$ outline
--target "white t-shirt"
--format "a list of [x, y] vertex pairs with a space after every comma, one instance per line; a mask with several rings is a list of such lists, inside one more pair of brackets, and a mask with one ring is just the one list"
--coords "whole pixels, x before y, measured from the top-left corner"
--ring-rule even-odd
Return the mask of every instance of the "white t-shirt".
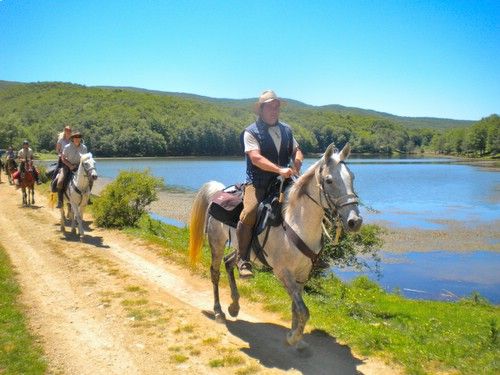
[[26, 151], [23, 147], [18, 153], [17, 158], [23, 161], [25, 160], [29, 160], [33, 159], [33, 152], [31, 148], [28, 148]]
[[[260, 146], [256, 138], [252, 134], [245, 130], [243, 139], [244, 145], [244, 152], [247, 153], [253, 150], [260, 150]], [[269, 128], [269, 133], [274, 143], [278, 153], [280, 148], [281, 142], [281, 132], [279, 126], [273, 126]], [[298, 142], [293, 137], [293, 149], [295, 150], [298, 146]]]

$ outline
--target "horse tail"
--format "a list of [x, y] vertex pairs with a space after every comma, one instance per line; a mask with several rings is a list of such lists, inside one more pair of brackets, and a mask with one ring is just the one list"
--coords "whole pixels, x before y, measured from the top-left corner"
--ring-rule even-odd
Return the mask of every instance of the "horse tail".
[[49, 206], [52, 210], [53, 209], [55, 205], [56, 193], [52, 192], [50, 194]]
[[222, 190], [224, 187], [221, 183], [214, 181], [209, 181], [202, 186], [198, 192], [193, 203], [191, 214], [189, 230], [190, 230], [189, 245], [189, 257], [191, 265], [195, 264], [199, 257], [203, 242], [205, 225], [207, 217], [207, 211], [213, 195], [217, 192]]

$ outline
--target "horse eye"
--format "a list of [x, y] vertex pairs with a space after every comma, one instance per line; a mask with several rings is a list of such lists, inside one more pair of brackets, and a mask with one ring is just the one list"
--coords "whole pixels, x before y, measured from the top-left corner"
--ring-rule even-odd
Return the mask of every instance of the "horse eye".
[[332, 184], [333, 180], [331, 175], [327, 175], [325, 179], [325, 182], [328, 184]]

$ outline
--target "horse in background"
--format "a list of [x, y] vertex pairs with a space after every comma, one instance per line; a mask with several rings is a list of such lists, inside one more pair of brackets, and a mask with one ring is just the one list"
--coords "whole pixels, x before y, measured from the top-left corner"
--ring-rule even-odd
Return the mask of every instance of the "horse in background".
[[[359, 231], [362, 221], [358, 206], [359, 201], [353, 187], [353, 175], [344, 162], [350, 153], [349, 143], [340, 152], [331, 144], [321, 158], [314, 164], [287, 189], [282, 210], [283, 223], [259, 234], [256, 238], [264, 249], [261, 254], [287, 291], [292, 301], [292, 320], [291, 329], [287, 335], [287, 343], [301, 350], [308, 345], [302, 341], [304, 329], [309, 317], [309, 312], [302, 296], [304, 285], [309, 278], [313, 265], [322, 249], [322, 222], [326, 212], [332, 213], [338, 223], [345, 231]], [[190, 236], [189, 253], [192, 264], [198, 258], [206, 232], [211, 252], [211, 279], [213, 286], [215, 320], [223, 323], [226, 317], [221, 308], [219, 297], [220, 266], [223, 259], [229, 280], [232, 302], [228, 309], [231, 316], [236, 317], [240, 311], [239, 294], [234, 275], [234, 268], [237, 258], [235, 251], [224, 258], [224, 249], [229, 242], [233, 249], [237, 245], [236, 229], [219, 221], [208, 213], [213, 196], [225, 187], [219, 182], [211, 181], [204, 184], [199, 191], [193, 203], [190, 225]], [[251, 260], [261, 264], [253, 247]]]
[[34, 167], [33, 162], [30, 160], [24, 162], [24, 166], [22, 166], [22, 170], [19, 174], [19, 186], [22, 191], [22, 206], [30, 206], [35, 204], [34, 194], [35, 196], [34, 188], [35, 182]]
[[5, 170], [5, 173], [8, 177], [9, 184], [12, 185], [14, 182], [12, 175], [14, 173], [17, 171], [17, 164], [15, 160], [11, 158], [9, 158], [5, 160], [4, 166]]
[[[71, 209], [69, 214], [69, 218], [71, 221], [71, 232], [76, 234], [76, 222], [78, 225], [78, 235], [80, 238], [84, 235], [83, 220], [83, 212], [88, 202], [91, 192], [92, 182], [97, 179], [98, 176], [96, 171], [95, 162], [91, 153], [81, 155], [79, 166], [77, 170], [71, 177], [64, 194], [65, 199], [69, 202]], [[65, 230], [65, 222], [64, 203], [60, 209], [61, 217], [61, 223], [60, 228], [63, 233]]]

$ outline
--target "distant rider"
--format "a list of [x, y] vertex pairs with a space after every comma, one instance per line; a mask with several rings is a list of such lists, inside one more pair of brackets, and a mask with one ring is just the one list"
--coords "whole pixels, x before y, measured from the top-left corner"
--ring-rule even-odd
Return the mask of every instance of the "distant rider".
[[[19, 164], [18, 172], [14, 174], [14, 180], [16, 187], [20, 187], [19, 177], [23, 178], [26, 171], [26, 163], [29, 162], [33, 163], [33, 152], [29, 145], [29, 141], [24, 139], [23, 144], [23, 148], [19, 151], [17, 155]], [[37, 170], [33, 164], [32, 171], [36, 182], [39, 186], [41, 183], [39, 179], [39, 174]]]
[[61, 208], [63, 201], [63, 195], [71, 174], [70, 172], [76, 171], [79, 165], [81, 156], [82, 155], [87, 153], [87, 147], [81, 142], [82, 136], [80, 132], [75, 132], [70, 135], [71, 142], [64, 147], [62, 151], [61, 160], [64, 165], [63, 168], [65, 172], [62, 180], [60, 184], [60, 177], [59, 177], [57, 186], [58, 190], [58, 201], [57, 208]]

